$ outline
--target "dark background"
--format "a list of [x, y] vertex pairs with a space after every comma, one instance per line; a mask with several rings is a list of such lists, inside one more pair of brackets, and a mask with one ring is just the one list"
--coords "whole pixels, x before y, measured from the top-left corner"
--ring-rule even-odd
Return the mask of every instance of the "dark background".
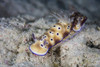
[[73, 9], [78, 11], [82, 13], [88, 17], [88, 20], [97, 21], [99, 21], [100, 19], [100, 8], [99, 3], [100, 5], [100, 0], [0, 0], [0, 17], [9, 17], [21, 15], [25, 14], [32, 15], [37, 17], [41, 17], [47, 14], [47, 12], [48, 14], [50, 9], [53, 10], [51, 9], [57, 10], [61, 9], [66, 10]]

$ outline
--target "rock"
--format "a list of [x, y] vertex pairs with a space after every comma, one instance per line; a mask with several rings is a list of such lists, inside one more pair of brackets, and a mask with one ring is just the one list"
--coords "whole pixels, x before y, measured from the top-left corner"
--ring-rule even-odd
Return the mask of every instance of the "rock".
[[82, 1], [78, 0], [67, 0], [69, 1], [63, 0], [41, 0], [43, 1], [39, 0], [35, 1], [37, 0], [23, 0], [25, 1], [16, 0], [18, 1], [14, 0], [7, 1], [5, 0], [1, 0], [0, 3], [0, 8], [3, 10], [0, 10], [1, 14], [0, 12], [0, 17], [7, 17], [12, 16], [23, 15], [27, 14], [25, 15], [30, 15], [39, 17], [46, 16], [49, 12], [50, 9], [52, 12], [53, 8], [55, 10], [63, 9], [64, 10], [70, 10], [68, 9], [73, 10], [77, 10], [84, 14], [89, 18], [88, 21], [99, 21], [100, 19], [100, 14], [99, 16], [100, 9], [99, 9], [100, 7], [96, 7], [99, 6], [100, 2], [99, 4], [100, 1], [98, 0], [91, 0], [91, 2], [86, 0], [83, 1], [83, 0]]

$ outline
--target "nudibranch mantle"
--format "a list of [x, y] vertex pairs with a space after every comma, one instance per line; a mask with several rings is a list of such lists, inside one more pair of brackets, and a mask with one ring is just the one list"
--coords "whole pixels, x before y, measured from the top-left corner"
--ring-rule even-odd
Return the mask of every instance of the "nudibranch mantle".
[[[41, 36], [39, 40], [32, 44], [29, 48], [32, 53], [37, 55], [42, 56], [46, 55], [50, 48], [55, 45], [62, 41], [66, 40], [70, 40], [68, 39], [71, 38], [75, 35], [81, 30], [84, 25], [84, 23], [86, 20], [87, 19], [86, 16], [84, 16], [78, 12], [74, 12], [71, 16], [69, 16], [70, 21], [68, 20], [69, 21], [65, 20], [64, 21], [65, 17], [63, 20], [63, 17], [60, 18], [62, 19], [58, 18], [59, 22], [57, 23], [46, 32], [45, 31], [44, 35]], [[67, 20], [68, 18], [69, 17], [66, 18]]]

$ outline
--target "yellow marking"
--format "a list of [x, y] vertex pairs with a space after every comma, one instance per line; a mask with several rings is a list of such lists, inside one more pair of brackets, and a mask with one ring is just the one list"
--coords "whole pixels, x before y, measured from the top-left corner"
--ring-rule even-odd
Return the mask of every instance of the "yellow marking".
[[40, 43], [41, 45], [40, 41], [35, 42], [37, 43], [31, 45], [30, 47], [31, 51], [37, 54], [41, 54], [39, 55], [45, 54], [48, 50], [48, 48], [40, 47]]

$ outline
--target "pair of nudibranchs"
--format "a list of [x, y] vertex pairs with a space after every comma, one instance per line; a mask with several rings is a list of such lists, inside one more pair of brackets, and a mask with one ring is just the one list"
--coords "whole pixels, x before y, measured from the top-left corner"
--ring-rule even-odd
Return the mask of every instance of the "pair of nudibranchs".
[[41, 36], [39, 40], [38, 40], [29, 47], [30, 51], [34, 54], [41, 56], [42, 56], [46, 55], [50, 48], [55, 45], [61, 42], [61, 41], [68, 40], [68, 39], [73, 37], [76, 33], [80, 31], [84, 25], [85, 21], [86, 21], [87, 17], [82, 15], [82, 14], [78, 12], [74, 12], [69, 16], [64, 16], [66, 15], [61, 16], [61, 15], [55, 17], [58, 17], [59, 22], [57, 23], [46, 32], [45, 31], [44, 35]]

